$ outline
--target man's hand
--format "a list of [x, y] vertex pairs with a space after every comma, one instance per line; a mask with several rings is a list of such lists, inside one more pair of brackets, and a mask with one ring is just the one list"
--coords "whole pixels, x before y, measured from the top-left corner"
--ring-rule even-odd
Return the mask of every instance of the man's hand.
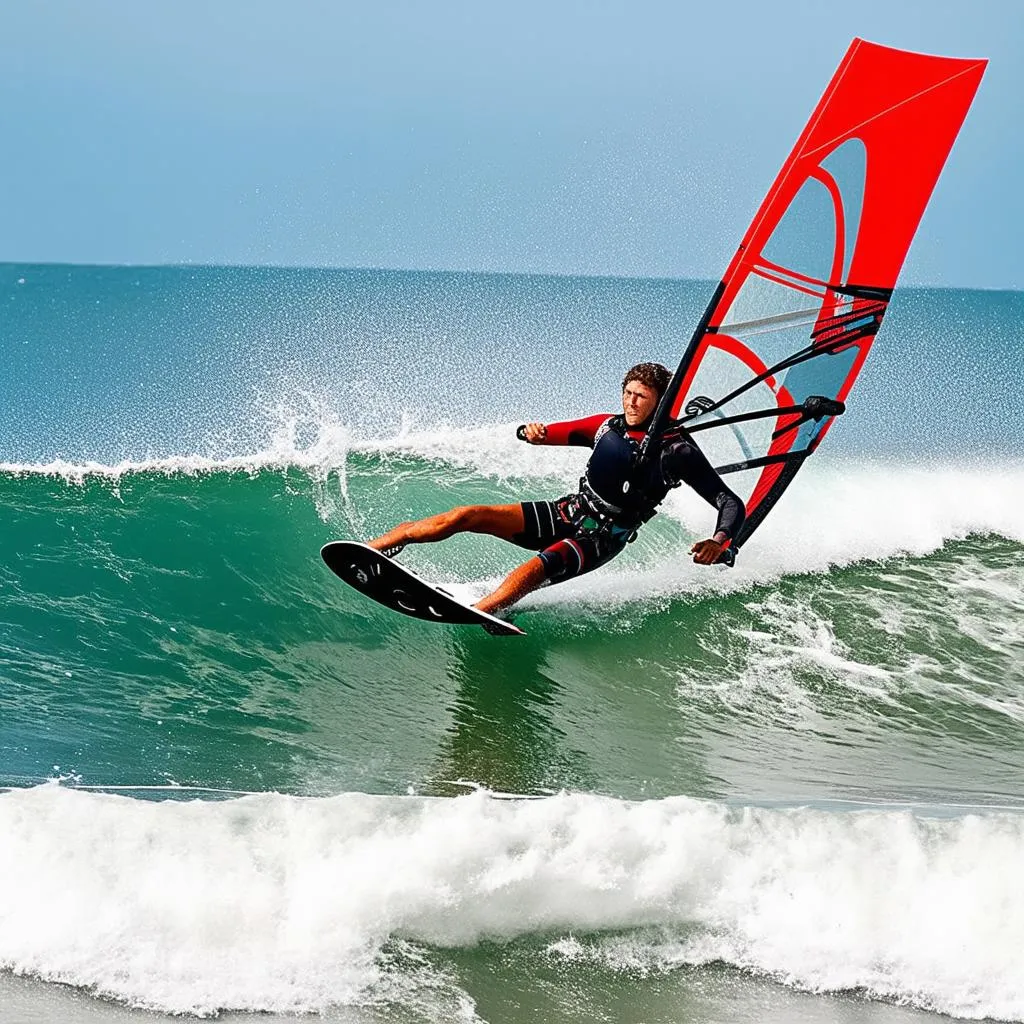
[[693, 561], [698, 564], [709, 565], [714, 564], [726, 546], [724, 543], [720, 543], [712, 539], [709, 539], [697, 542], [692, 546], [691, 551], [693, 555]]
[[542, 423], [527, 423], [523, 432], [525, 440], [529, 443], [534, 444], [542, 443], [546, 437], [547, 433], [547, 427]]

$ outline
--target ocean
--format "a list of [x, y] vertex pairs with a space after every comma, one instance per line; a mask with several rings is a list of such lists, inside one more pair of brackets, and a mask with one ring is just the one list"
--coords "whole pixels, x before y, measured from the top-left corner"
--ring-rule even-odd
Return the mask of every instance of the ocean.
[[[322, 269], [0, 265], [0, 515], [0, 1022], [157, 1022], [175, 1015], [280, 1021], [312, 1014], [340, 1022], [771, 1022], [912, 1024], [941, 1017], [1024, 1021], [1024, 416], [1020, 347], [1024, 292], [899, 288], [845, 414], [730, 569], [694, 566], [687, 549], [711, 531], [715, 512], [681, 489], [617, 560], [591, 576], [532, 595], [515, 615], [526, 638], [492, 638], [477, 628], [434, 626], [380, 609], [330, 575], [318, 553], [328, 539], [372, 537], [398, 522], [462, 504], [553, 498], [574, 488], [586, 450], [530, 447], [514, 440], [515, 425], [615, 410], [623, 371], [644, 358], [675, 364], [712, 290], [711, 282]], [[522, 555], [493, 538], [465, 536], [405, 551], [402, 561], [467, 597], [484, 594]]]

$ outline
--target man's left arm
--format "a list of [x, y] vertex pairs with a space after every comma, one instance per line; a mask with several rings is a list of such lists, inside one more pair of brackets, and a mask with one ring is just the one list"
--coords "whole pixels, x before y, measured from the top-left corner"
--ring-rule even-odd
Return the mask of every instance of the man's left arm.
[[691, 549], [697, 564], [713, 564], [734, 538], [745, 520], [745, 504], [723, 481], [696, 445], [688, 441], [678, 441], [662, 451], [661, 464], [663, 479], [670, 485], [685, 483], [695, 490], [708, 503], [718, 509], [715, 535], [711, 538], [695, 543]]

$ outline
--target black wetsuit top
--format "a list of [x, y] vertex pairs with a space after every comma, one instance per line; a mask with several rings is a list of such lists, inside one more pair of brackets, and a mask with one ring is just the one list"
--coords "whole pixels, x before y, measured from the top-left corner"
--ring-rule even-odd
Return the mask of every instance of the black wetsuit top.
[[664, 443], [658, 456], [637, 465], [636, 455], [645, 427], [628, 429], [623, 416], [591, 416], [585, 419], [549, 425], [544, 443], [594, 446], [580, 485], [580, 499], [593, 511], [623, 527], [634, 529], [653, 515], [656, 508], [672, 488], [685, 483], [718, 510], [716, 529], [732, 540], [745, 520], [745, 509], [742, 501], [723, 481], [694, 442], [684, 432]]

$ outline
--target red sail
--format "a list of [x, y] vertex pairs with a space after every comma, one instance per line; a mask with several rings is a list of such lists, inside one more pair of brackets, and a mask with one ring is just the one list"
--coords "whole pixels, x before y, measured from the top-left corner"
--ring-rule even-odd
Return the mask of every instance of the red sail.
[[817, 448], [851, 389], [876, 334], [919, 221], [982, 78], [987, 62], [931, 56], [889, 48], [855, 39], [743, 239], [673, 379], [660, 419], [682, 419], [720, 471], [737, 474], [730, 482], [745, 500], [748, 518], [736, 546], [746, 540], [791, 481], [803, 460]]

